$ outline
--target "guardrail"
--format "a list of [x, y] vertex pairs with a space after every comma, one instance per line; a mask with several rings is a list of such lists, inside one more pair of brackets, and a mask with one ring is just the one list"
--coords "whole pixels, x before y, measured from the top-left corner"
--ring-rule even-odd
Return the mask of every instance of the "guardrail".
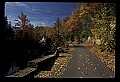
[[44, 56], [46, 57], [36, 59], [28, 62], [27, 66], [29, 67], [36, 68], [38, 67], [38, 63], [39, 63], [49, 58], [56, 56], [55, 54], [51, 54], [53, 55]]
[[12, 74], [13, 75], [5, 76], [8, 77], [23, 77], [35, 71], [37, 68], [34, 68], [28, 67], [22, 70], [19, 70], [19, 71]]
[[22, 70], [20, 70], [16, 72], [11, 75], [5, 77], [24, 77], [29, 74], [37, 70], [38, 66], [38, 62], [39, 63], [46, 60], [56, 56], [58, 56], [58, 51], [57, 49], [55, 53], [51, 55], [45, 56], [43, 58], [39, 58], [28, 62], [27, 66], [28, 67]]

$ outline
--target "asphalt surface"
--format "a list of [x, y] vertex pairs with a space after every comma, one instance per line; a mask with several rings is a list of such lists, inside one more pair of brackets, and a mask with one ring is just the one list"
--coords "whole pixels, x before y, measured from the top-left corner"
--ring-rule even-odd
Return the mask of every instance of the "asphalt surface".
[[69, 63], [68, 64], [67, 70], [64, 72], [62, 77], [60, 78], [114, 78], [115, 76], [115, 75], [102, 61], [96, 57], [97, 56], [92, 53], [92, 51], [91, 53], [89, 49], [83, 46], [77, 45], [77, 44], [73, 46], [75, 50], [73, 54], [73, 56]]

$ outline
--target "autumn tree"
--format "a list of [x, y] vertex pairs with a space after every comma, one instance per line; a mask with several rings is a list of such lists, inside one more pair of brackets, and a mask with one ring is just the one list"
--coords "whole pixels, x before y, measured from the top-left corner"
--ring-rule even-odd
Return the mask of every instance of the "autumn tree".
[[[91, 31], [93, 36], [95, 39], [99, 39], [100, 41], [100, 45], [98, 47], [101, 51], [114, 52], [115, 48], [114, 50], [115, 46], [115, 34], [116, 18], [116, 4], [112, 3], [85, 3], [81, 5], [80, 9], [82, 13], [81, 12], [80, 17], [82, 17], [86, 15], [90, 16], [89, 17], [90, 23], [92, 27]], [[86, 17], [84, 20], [87, 21]]]
[[18, 20], [14, 20], [18, 22], [15, 23], [15, 26], [16, 30], [19, 30], [19, 33], [22, 29], [22, 38], [27, 39], [28, 37], [28, 32], [29, 28], [28, 27], [30, 20], [27, 19], [27, 15], [23, 14], [23, 12], [20, 12], [22, 13], [18, 16]]
[[[66, 36], [67, 34], [67, 41], [71, 40], [72, 42], [75, 41], [81, 42], [82, 38], [87, 38], [89, 35], [87, 34], [90, 34], [89, 28], [91, 27], [90, 24], [91, 24], [89, 19], [90, 19], [88, 15], [86, 13], [86, 16], [80, 16], [81, 13], [83, 13], [82, 10], [80, 12], [80, 6], [78, 6], [78, 8], [77, 6], [75, 10], [73, 10], [72, 14], [67, 21], [64, 22], [63, 27], [64, 28], [63, 31]], [[81, 32], [85, 30], [86, 30], [85, 32]], [[83, 36], [83, 35], [87, 35], [84, 37]], [[83, 33], [85, 34], [82, 34]]]
[[88, 37], [90, 36], [94, 38], [95, 40], [99, 39], [100, 41], [99, 49], [102, 51], [113, 52], [114, 52], [115, 48], [115, 33], [116, 27], [115, 29], [116, 25], [116, 4], [112, 3], [83, 3], [79, 5], [72, 13], [72, 14], [69, 19], [63, 22], [62, 26], [63, 30], [62, 28], [62, 34], [65, 34], [63, 35], [68, 36], [72, 38], [70, 39], [74, 41], [75, 39], [79, 40], [83, 40], [81, 39], [84, 38], [87, 40]]
[[34, 38], [33, 39], [34, 34], [33, 31], [34, 27], [30, 22], [28, 25], [28, 38], [29, 40], [33, 40]]

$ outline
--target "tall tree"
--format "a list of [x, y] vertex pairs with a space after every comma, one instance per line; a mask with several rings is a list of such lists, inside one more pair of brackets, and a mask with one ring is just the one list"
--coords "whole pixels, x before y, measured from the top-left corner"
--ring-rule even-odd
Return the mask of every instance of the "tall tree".
[[8, 41], [9, 40], [13, 39], [13, 31], [12, 26], [10, 20], [8, 23], [8, 19], [6, 15], [4, 18], [5, 18], [5, 37]]
[[14, 20], [18, 22], [15, 23], [15, 27], [17, 27], [16, 31], [17, 30], [18, 30], [22, 31], [20, 30], [24, 31], [22, 33], [22, 38], [27, 39], [28, 37], [28, 33], [30, 22], [29, 24], [30, 20], [27, 19], [27, 15], [23, 14], [23, 12], [20, 12], [22, 13], [18, 16], [18, 20]]
[[[115, 35], [115, 29], [116, 23], [115, 25], [116, 19], [116, 4], [112, 3], [85, 3], [84, 5], [83, 3], [83, 7], [84, 9], [82, 10], [86, 11], [80, 16], [82, 16], [87, 13], [88, 15], [89, 13], [89, 16], [93, 24], [93, 29], [91, 30], [93, 35], [94, 35], [95, 38], [100, 40], [100, 45], [98, 47], [101, 51], [114, 52], [115, 44], [115, 37], [114, 39]], [[110, 25], [112, 24], [113, 26]]]
[[62, 20], [58, 17], [55, 23], [54, 22], [55, 26], [54, 26], [57, 34], [61, 34], [61, 29], [60, 31], [61, 28]]

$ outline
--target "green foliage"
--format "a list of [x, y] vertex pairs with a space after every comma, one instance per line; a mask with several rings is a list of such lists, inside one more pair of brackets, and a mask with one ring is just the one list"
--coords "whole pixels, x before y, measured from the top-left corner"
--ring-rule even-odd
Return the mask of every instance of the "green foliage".
[[[63, 24], [63, 30], [65, 31], [64, 34], [66, 34], [67, 37], [63, 37], [68, 41], [69, 40], [73, 41], [76, 40], [80, 42], [82, 42], [83, 37], [84, 38], [88, 38], [90, 36], [95, 38], [96, 39], [100, 39], [101, 43], [98, 48], [102, 51], [113, 52], [115, 51], [115, 39], [116, 23], [116, 4], [112, 3], [84, 3], [79, 6], [73, 11], [71, 16], [70, 17], [70, 18], [63, 22], [66, 22], [64, 23]], [[68, 31], [65, 30], [67, 29]]]
[[[94, 38], [97, 38], [101, 40], [101, 44], [98, 48], [102, 51], [105, 51], [114, 53], [115, 51], [115, 37], [116, 23], [116, 16], [115, 18], [116, 14], [116, 9], [115, 11], [116, 4], [110, 3], [102, 3], [104, 4], [99, 4], [100, 11], [99, 9], [98, 13], [99, 11], [99, 15], [95, 15], [95, 17], [93, 18], [91, 17], [92, 20], [94, 24], [94, 28], [91, 30], [93, 35], [96, 37]], [[100, 17], [102, 18], [99, 18]]]
[[54, 27], [56, 34], [60, 34], [61, 32], [61, 30], [60, 30], [62, 26], [61, 27], [62, 23], [62, 21], [58, 16], [58, 18], [54, 24], [56, 25]]

